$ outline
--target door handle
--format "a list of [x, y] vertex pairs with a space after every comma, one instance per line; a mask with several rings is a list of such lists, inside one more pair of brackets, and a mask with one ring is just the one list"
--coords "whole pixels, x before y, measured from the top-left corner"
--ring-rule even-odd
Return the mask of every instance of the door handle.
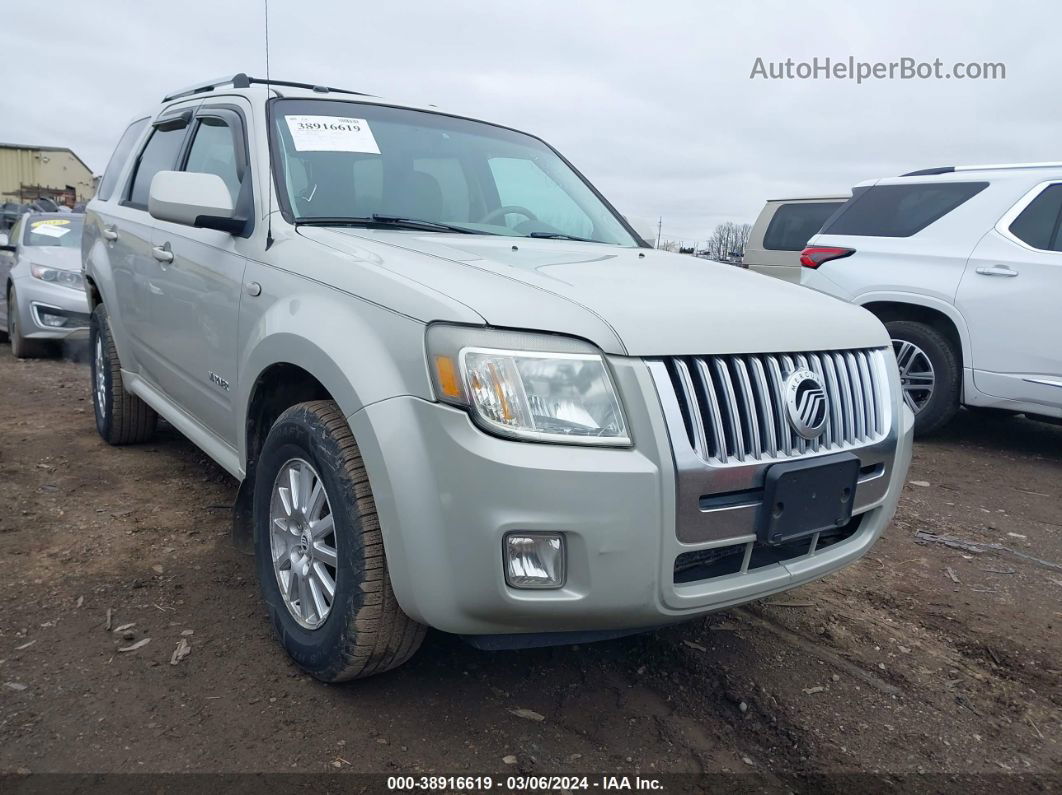
[[110, 241], [116, 241], [119, 236], [117, 228], [115, 225], [105, 225], [102, 229], [101, 234], [104, 239]]
[[981, 275], [991, 276], [1014, 277], [1018, 276], [1019, 272], [1005, 265], [996, 265], [992, 266], [984, 266], [976, 268], [976, 272]]
[[154, 246], [152, 249], [152, 254], [155, 259], [161, 263], [166, 264], [172, 263], [174, 256], [171, 250], [170, 243], [166, 242], [160, 246]]

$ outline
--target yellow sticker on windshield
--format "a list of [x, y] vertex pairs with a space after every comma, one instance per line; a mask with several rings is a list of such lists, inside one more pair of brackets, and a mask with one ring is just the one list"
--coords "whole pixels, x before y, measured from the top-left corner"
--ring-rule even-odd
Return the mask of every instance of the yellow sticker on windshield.
[[56, 226], [69, 225], [70, 221], [66, 219], [43, 219], [31, 223], [31, 227], [47, 226]]

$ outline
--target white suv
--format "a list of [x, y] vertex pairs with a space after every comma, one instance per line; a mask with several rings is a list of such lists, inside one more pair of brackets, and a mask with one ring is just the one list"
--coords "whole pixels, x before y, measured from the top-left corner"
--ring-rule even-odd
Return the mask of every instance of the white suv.
[[998, 409], [1050, 419], [1062, 418], [1062, 317], [1057, 310], [1062, 289], [1062, 163], [942, 167], [863, 183], [853, 188], [853, 198], [810, 241], [801, 258], [803, 285], [861, 305], [875, 313], [889, 328], [900, 368], [905, 400], [916, 414], [916, 432], [933, 432], [953, 417], [961, 404], [971, 408]]

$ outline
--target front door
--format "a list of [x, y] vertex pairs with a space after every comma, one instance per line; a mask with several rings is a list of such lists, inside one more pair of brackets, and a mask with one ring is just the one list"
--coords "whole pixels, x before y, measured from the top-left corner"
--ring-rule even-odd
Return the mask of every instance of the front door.
[[[237, 325], [246, 259], [237, 249], [241, 238], [225, 232], [157, 221], [151, 246], [156, 268], [152, 281], [160, 294], [153, 299], [158, 310], [151, 326], [152, 346], [158, 356], [160, 386], [184, 409], [230, 446], [236, 443], [233, 403], [237, 382]], [[217, 174], [228, 186], [238, 213], [250, 218], [251, 191], [243, 117], [233, 110], [204, 106], [197, 111], [191, 140], [181, 170]]]
[[1058, 312], [1062, 289], [1062, 183], [1041, 185], [1013, 208], [995, 228], [981, 239], [968, 262], [956, 295], [956, 304], [969, 328], [975, 384], [980, 391], [996, 397], [1035, 403], [1057, 408], [1062, 405], [1062, 313]]

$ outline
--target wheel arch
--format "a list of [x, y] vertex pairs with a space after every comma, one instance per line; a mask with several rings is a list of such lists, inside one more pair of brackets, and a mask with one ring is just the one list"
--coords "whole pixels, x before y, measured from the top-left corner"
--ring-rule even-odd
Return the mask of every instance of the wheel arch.
[[951, 342], [960, 358], [960, 366], [966, 369], [971, 367], [972, 355], [967, 327], [963, 318], [952, 304], [919, 295], [872, 294], [862, 296], [856, 301], [860, 306], [876, 315], [883, 323], [893, 320], [906, 320], [922, 322], [936, 329]]

